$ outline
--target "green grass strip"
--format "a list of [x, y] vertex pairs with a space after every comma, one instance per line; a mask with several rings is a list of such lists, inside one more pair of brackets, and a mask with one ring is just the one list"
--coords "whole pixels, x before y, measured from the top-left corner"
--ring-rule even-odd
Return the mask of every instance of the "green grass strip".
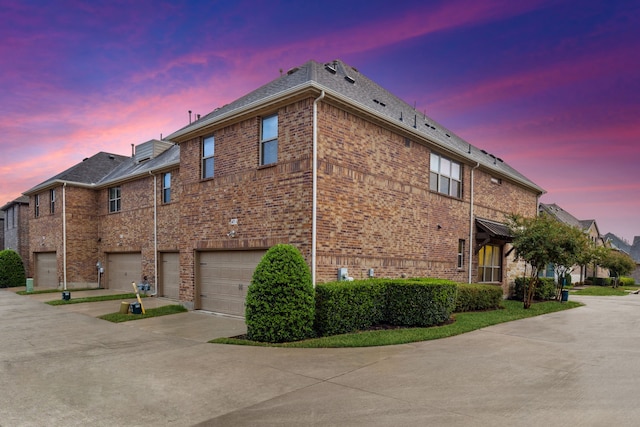
[[601, 286], [591, 286], [586, 288], [570, 292], [570, 294], [576, 295], [591, 296], [623, 296], [631, 294], [623, 288], [616, 288]]
[[117, 312], [103, 315], [98, 317], [101, 319], [116, 323], [136, 320], [167, 315], [179, 313], [188, 311], [183, 305], [168, 305], [156, 308], [146, 309], [144, 314], [122, 314]]
[[493, 325], [579, 307], [584, 304], [573, 301], [562, 303], [552, 301], [533, 304], [530, 309], [523, 309], [523, 302], [506, 300], [502, 302], [505, 308], [491, 311], [459, 313], [454, 315], [455, 321], [451, 324], [426, 328], [409, 328], [368, 331], [311, 339], [297, 342], [277, 344], [255, 342], [247, 340], [228, 338], [220, 338], [210, 341], [211, 343], [245, 345], [304, 348], [326, 348], [359, 347], [394, 345], [439, 339], [466, 333]]
[[[64, 290], [56, 289], [44, 289], [40, 290], [35, 290], [31, 292], [27, 292], [26, 290], [22, 291], [17, 291], [16, 294], [21, 295], [34, 295], [38, 294], [57, 293], [62, 293], [63, 291]], [[73, 288], [75, 289], [70, 289], [67, 291], [72, 291], [76, 292], [81, 291], [94, 291], [103, 290], [103, 288]]]
[[[64, 300], [62, 299], [58, 300], [48, 301], [46, 303], [54, 306], [71, 304], [91, 302], [108, 301], [122, 299], [132, 299], [136, 298], [136, 293], [124, 293], [126, 294], [106, 295], [89, 297], [77, 298], [72, 298], [68, 300]], [[147, 296], [141, 295], [139, 297], [143, 298]]]

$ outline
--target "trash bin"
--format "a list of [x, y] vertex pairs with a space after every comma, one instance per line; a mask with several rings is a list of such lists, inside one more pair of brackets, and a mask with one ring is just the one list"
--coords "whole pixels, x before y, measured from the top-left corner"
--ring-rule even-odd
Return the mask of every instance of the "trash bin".
[[70, 301], [70, 291], [63, 291], [62, 294], [62, 300], [68, 301], [69, 299]]
[[141, 304], [136, 302], [137, 303], [131, 303], [130, 307], [131, 309], [131, 313], [134, 314], [142, 314], [142, 309]]
[[563, 289], [561, 292], [561, 302], [567, 302], [568, 300], [569, 295], [569, 291]]
[[27, 278], [26, 281], [26, 292], [33, 292], [33, 287], [34, 281], [33, 283], [33, 278]]
[[119, 312], [121, 314], [128, 314], [130, 309], [130, 304], [127, 302], [121, 302], [121, 304]]

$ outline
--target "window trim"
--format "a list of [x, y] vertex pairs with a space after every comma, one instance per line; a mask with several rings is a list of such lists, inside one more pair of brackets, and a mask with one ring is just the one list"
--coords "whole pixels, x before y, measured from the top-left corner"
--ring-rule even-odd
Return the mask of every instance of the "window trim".
[[35, 218], [38, 218], [40, 215], [40, 196], [39, 194], [35, 194], [34, 197], [34, 214]]
[[[210, 179], [214, 178], [215, 174], [215, 137], [213, 133], [202, 138], [201, 149], [201, 180]], [[212, 143], [212, 152], [209, 156], [205, 154], [205, 143], [210, 140]], [[206, 175], [207, 168], [206, 167], [206, 162], [211, 160], [211, 175]]]
[[[120, 186], [116, 186], [108, 188], [108, 196], [109, 202], [108, 207], [109, 213], [116, 213], [121, 211], [121, 198], [122, 200], [121, 188]], [[117, 192], [114, 196], [113, 192]]]
[[[167, 172], [162, 174], [162, 202], [163, 204], [167, 204], [171, 202], [171, 172]], [[167, 177], [168, 179], [168, 185], [166, 185], [167, 183]]]
[[50, 189], [50, 213], [53, 214], [55, 213], [55, 204], [56, 196], [55, 189]]
[[465, 258], [465, 243], [466, 243], [464, 239], [459, 239], [458, 242], [457, 266], [457, 270], [461, 270], [464, 268]]
[[[490, 244], [483, 245], [478, 252], [478, 283], [502, 283], [503, 277], [503, 273], [502, 246], [489, 243]], [[490, 264], [486, 264], [487, 260], [486, 247], [492, 247]], [[485, 280], [485, 270], [489, 268], [491, 272], [490, 277], [491, 280]], [[494, 265], [495, 257], [496, 252], [497, 254], [498, 265]], [[499, 280], [495, 280], [497, 275]]]
[[[447, 196], [459, 199], [463, 199], [463, 164], [445, 156], [432, 152], [430, 154], [430, 167], [429, 182], [430, 190]], [[447, 176], [442, 169], [443, 160], [449, 163], [449, 171]], [[453, 177], [451, 171], [455, 166], [458, 167], [459, 180]], [[442, 191], [443, 181], [445, 177], [448, 181], [447, 191]], [[453, 187], [452, 182], [457, 182], [457, 190], [456, 194], [453, 194]], [[434, 160], [437, 160], [437, 170], [433, 169]]]
[[[260, 152], [260, 160], [259, 162], [260, 166], [267, 166], [276, 164], [278, 160], [278, 136], [279, 134], [278, 129], [279, 125], [278, 114], [277, 113], [261, 117], [260, 132], [260, 144], [259, 148]], [[267, 121], [275, 117], [276, 122], [275, 131], [275, 136], [267, 138], [264, 137], [265, 126], [264, 126]], [[276, 152], [274, 160], [268, 163], [265, 163], [265, 146], [270, 143], [275, 143], [275, 150]]]

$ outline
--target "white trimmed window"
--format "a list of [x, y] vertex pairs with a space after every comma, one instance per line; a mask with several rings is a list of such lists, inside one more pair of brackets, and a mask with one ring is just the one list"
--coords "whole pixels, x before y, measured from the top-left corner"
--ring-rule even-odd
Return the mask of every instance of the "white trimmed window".
[[213, 135], [209, 135], [211, 136], [204, 137], [202, 143], [202, 179], [212, 178], [214, 175], [214, 164], [215, 144], [215, 140]]
[[459, 239], [458, 245], [457, 264], [457, 268], [459, 269], [463, 269], [464, 267], [464, 260], [465, 244], [465, 240], [463, 239]]
[[56, 196], [55, 189], [51, 189], [50, 192], [50, 212], [51, 214], [55, 213], [55, 202]]
[[170, 203], [171, 199], [171, 173], [164, 173], [162, 176], [162, 203]]
[[462, 169], [461, 164], [445, 157], [432, 153], [430, 160], [430, 190], [458, 198], [462, 198]]
[[478, 254], [478, 265], [479, 269], [478, 274], [478, 278], [480, 282], [502, 282], [501, 251], [500, 246], [494, 245], [484, 245], [480, 250]]
[[34, 197], [34, 215], [36, 218], [39, 217], [40, 213], [39, 211], [40, 207], [40, 195], [38, 194], [37, 193]]
[[121, 186], [116, 186], [118, 187], [113, 187], [109, 188], [109, 213], [119, 212], [121, 209]]
[[267, 165], [276, 163], [278, 154], [278, 114], [266, 117], [263, 117], [261, 122], [260, 157], [260, 165]]

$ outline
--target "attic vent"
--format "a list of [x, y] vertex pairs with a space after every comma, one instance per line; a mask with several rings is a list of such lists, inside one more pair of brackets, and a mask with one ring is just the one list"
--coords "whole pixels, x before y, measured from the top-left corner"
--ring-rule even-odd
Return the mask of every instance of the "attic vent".
[[444, 134], [448, 137], [449, 137], [451, 136], [447, 133]]
[[85, 158], [81, 161], [85, 162], [84, 161], [88, 160], [88, 158]]
[[436, 128], [434, 126], [430, 126], [431, 128], [431, 129], [435, 130]]
[[290, 75], [298, 71], [300, 69], [297, 67], [295, 67], [287, 71], [287, 74]]
[[376, 99], [373, 99], [374, 103], [381, 105], [381, 106], [385, 107], [386, 105], [385, 103], [380, 101]]
[[410, 147], [411, 143], [410, 139], [409, 138], [405, 138], [404, 143], [405, 143], [405, 147]]
[[498, 161], [503, 163], [504, 162], [501, 158], [497, 158]]
[[355, 82], [355, 79], [347, 75], [344, 77], [346, 81], [352, 84], [356, 83]]
[[324, 66], [326, 70], [333, 74], [337, 74], [335, 73], [337, 72], [335, 67], [328, 63]]
[[109, 157], [108, 155], [109, 159], [113, 160], [114, 158], [115, 160], [115, 156], [113, 155], [109, 155]]
[[489, 153], [487, 151], [483, 149], [484, 150], [481, 150], [482, 153], [486, 155], [487, 154]]

